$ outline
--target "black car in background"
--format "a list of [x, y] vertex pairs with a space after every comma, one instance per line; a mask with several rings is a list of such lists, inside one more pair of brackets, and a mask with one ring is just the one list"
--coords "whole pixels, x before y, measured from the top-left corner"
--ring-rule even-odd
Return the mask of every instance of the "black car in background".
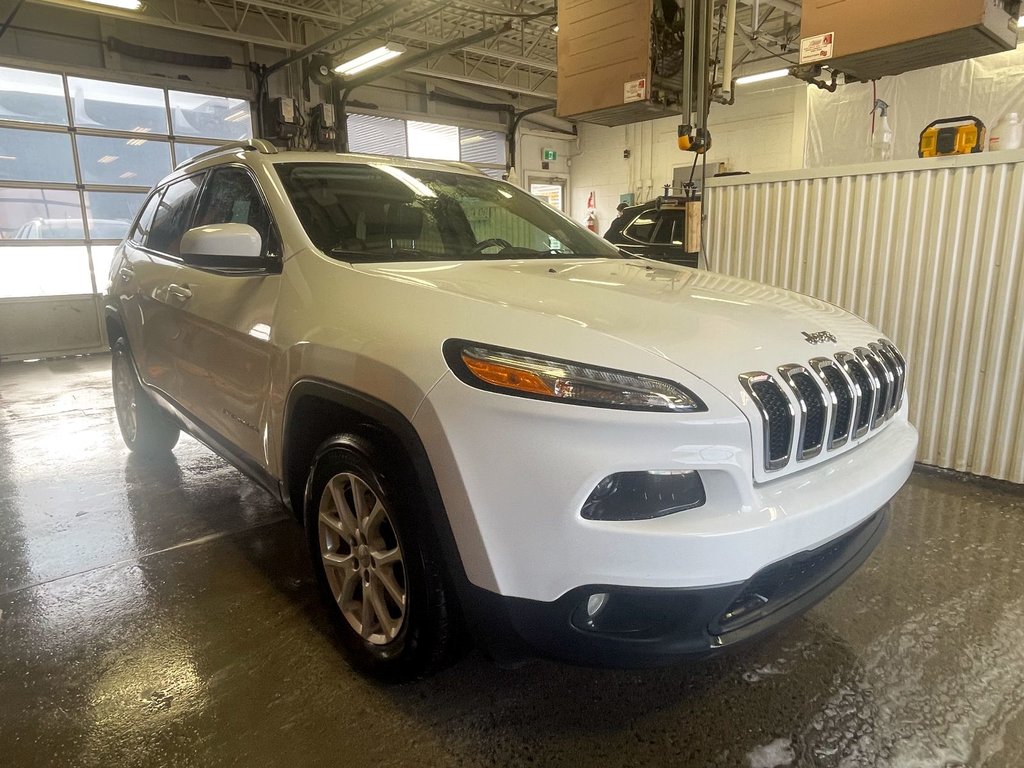
[[682, 206], [664, 205], [658, 206], [657, 200], [626, 208], [604, 235], [605, 239], [631, 255], [660, 260], [683, 266], [698, 267], [698, 253], [684, 253], [685, 212]]

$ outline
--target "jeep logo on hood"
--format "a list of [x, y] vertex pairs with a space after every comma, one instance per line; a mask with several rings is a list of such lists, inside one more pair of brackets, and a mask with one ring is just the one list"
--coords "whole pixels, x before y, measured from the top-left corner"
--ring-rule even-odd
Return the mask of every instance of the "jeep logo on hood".
[[822, 330], [814, 333], [802, 332], [807, 342], [813, 345], [821, 344], [826, 342], [837, 343], [837, 338], [832, 333]]

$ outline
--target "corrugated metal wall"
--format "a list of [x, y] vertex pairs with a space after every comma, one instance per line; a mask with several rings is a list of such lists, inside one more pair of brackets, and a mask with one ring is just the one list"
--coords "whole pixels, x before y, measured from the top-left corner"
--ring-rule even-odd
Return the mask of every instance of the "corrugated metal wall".
[[891, 164], [885, 173], [849, 170], [836, 175], [778, 174], [737, 184], [730, 179], [708, 182], [708, 250], [713, 270], [766, 282], [818, 297], [853, 311], [883, 329], [905, 353], [911, 366], [911, 418], [921, 431], [920, 462], [1024, 484], [1024, 163], [1018, 152], [1010, 163], [984, 159]]

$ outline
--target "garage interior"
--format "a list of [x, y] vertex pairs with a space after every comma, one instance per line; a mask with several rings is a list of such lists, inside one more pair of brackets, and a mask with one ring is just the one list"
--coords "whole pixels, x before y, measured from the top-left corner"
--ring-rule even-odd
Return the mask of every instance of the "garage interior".
[[[866, 24], [851, 1], [746, 0], [710, 3], [709, 56], [717, 78], [705, 126], [713, 142], [701, 155], [680, 150], [684, 37], [673, 24], [678, 5], [644, 0], [417, 0], [410, 2], [159, 0], [105, 4], [80, 0], [9, 0], [0, 7], [0, 756], [9, 765], [467, 765], [920, 766], [1016, 766], [1024, 764], [1024, 574], [1017, 551], [1024, 532], [1024, 153], [1010, 120], [1024, 114], [1024, 50], [975, 19], [953, 35], [931, 29], [956, 14], [925, 13], [892, 23], [893, 37], [844, 56], [845, 78], [801, 60], [804, 42], [836, 30], [810, 26], [807, 17], [830, 9], [826, 23]], [[890, 532], [865, 566], [826, 600], [764, 641], [713, 661], [655, 670], [601, 670], [542, 661], [504, 670], [478, 652], [428, 680], [394, 688], [371, 683], [345, 665], [315, 595], [301, 527], [278, 502], [194, 439], [183, 437], [171, 463], [142, 461], [123, 446], [114, 417], [103, 301], [110, 259], [150, 187], [186, 158], [225, 143], [254, 136], [313, 151], [347, 151], [466, 162], [520, 187], [601, 233], [612, 224], [618, 203], [641, 204], [670, 192], [702, 203], [701, 269], [791, 289], [840, 305], [885, 330], [908, 357], [911, 419], [921, 433], [917, 470], [893, 502]], [[918, 158], [923, 132], [933, 121], [967, 115], [986, 125], [976, 147]], [[606, 55], [596, 68], [609, 94], [585, 78], [595, 67], [565, 54], [568, 41], [607, 33], [604, 50], [631, 50], [643, 63]], [[389, 46], [390, 60], [340, 77], [332, 68]], [[1015, 21], [1020, 3], [990, 3]], [[728, 47], [735, 77], [721, 77]]]

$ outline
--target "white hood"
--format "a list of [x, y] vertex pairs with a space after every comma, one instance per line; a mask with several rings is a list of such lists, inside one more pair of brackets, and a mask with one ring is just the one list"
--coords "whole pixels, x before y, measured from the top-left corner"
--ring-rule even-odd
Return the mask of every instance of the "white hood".
[[[809, 297], [742, 279], [643, 260], [575, 260], [478, 261], [440, 264], [358, 265], [358, 270], [475, 300], [536, 313], [563, 322], [570, 321], [672, 361], [735, 399], [739, 394], [737, 374], [755, 370], [773, 371], [781, 364], [798, 363], [876, 341], [882, 334], [860, 319], [835, 306]], [[810, 344], [805, 335], [825, 331], [838, 341]]]

